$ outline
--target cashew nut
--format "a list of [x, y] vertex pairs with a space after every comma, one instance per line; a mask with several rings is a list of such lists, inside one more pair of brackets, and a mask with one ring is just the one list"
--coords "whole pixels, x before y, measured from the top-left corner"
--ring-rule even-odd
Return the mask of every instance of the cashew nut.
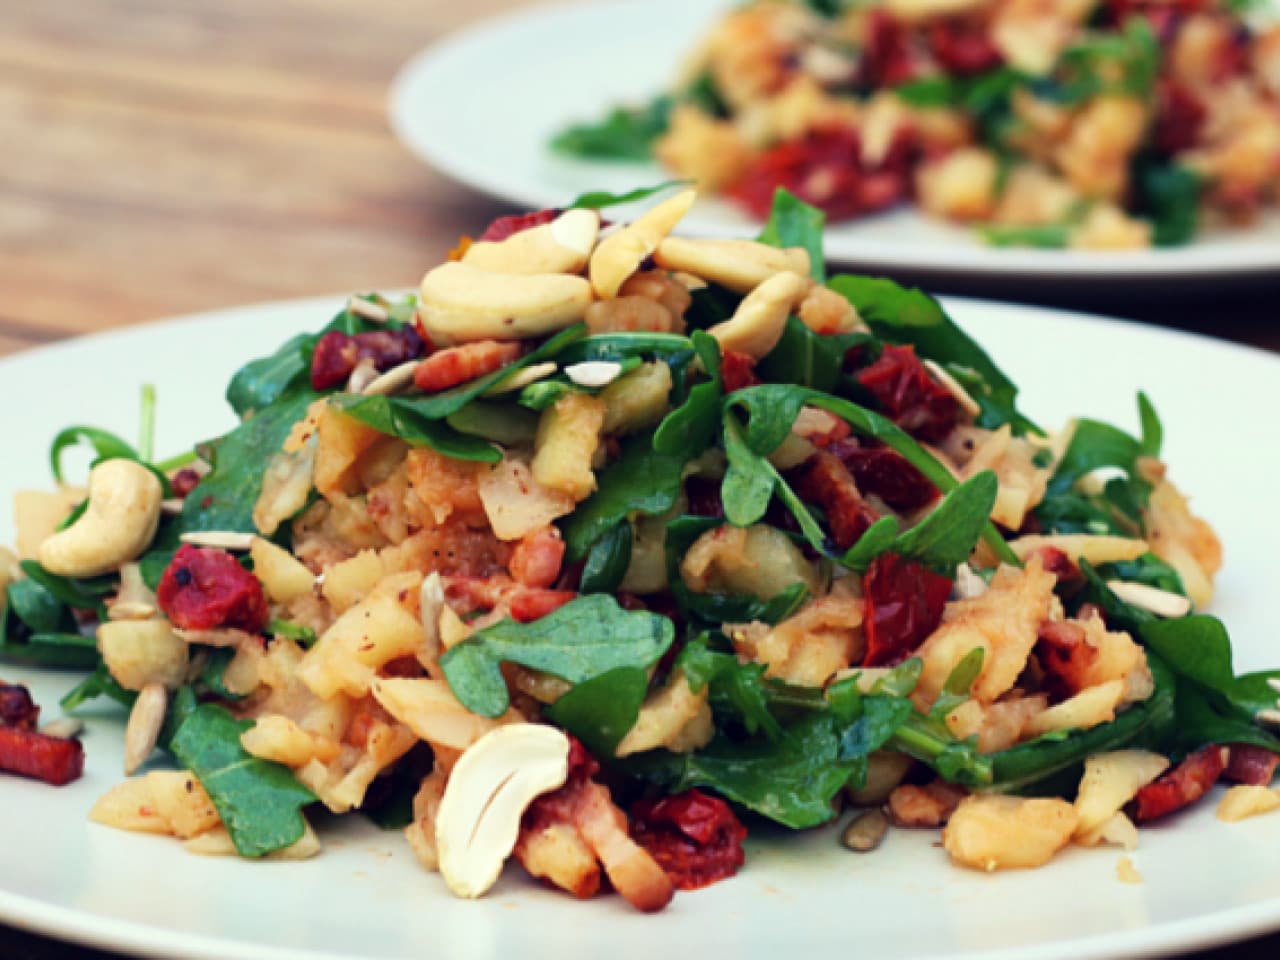
[[96, 576], [116, 570], [121, 564], [136, 559], [152, 541], [158, 525], [163, 494], [160, 482], [150, 470], [133, 460], [114, 459], [95, 465], [89, 476], [87, 510], [74, 524], [44, 540], [38, 549], [38, 558], [42, 566], [56, 575], [79, 578]]
[[524, 274], [494, 273], [463, 262], [451, 262], [430, 270], [422, 280], [419, 318], [433, 343], [443, 346], [483, 339], [516, 340], [539, 337], [570, 326], [581, 318], [592, 299], [591, 286], [583, 277], [565, 274]]
[[762, 283], [743, 299], [731, 319], [711, 327], [708, 332], [718, 341], [722, 349], [746, 354], [757, 360], [769, 353], [781, 338], [788, 317], [806, 294], [813, 281], [796, 273], [777, 273]]
[[780, 272], [791, 272], [807, 276], [811, 267], [808, 251], [799, 247], [782, 249], [755, 241], [743, 240], [691, 239], [670, 236], [661, 242], [654, 253], [655, 262], [664, 269], [690, 274], [743, 294], [748, 293], [768, 278]]
[[579, 273], [586, 265], [599, 233], [600, 219], [598, 212], [586, 209], [571, 209], [563, 213], [552, 222], [518, 232], [498, 242], [476, 241], [469, 246], [461, 262], [480, 269], [509, 274], [530, 274]]
[[495, 728], [465, 750], [451, 772], [435, 822], [441, 872], [450, 890], [459, 897], [476, 898], [488, 890], [496, 881], [517, 840], [523, 813], [537, 796], [563, 786], [567, 778], [570, 744], [566, 734], [552, 727], [534, 724], [513, 724]]
[[658, 247], [690, 209], [696, 197], [696, 190], [686, 190], [657, 205], [635, 221], [602, 240], [591, 255], [587, 270], [591, 285], [599, 299], [614, 298], [622, 285]]

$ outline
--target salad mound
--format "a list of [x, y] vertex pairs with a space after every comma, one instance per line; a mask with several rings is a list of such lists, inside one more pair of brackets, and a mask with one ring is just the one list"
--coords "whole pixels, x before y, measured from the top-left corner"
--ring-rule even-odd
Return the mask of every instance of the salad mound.
[[891, 0], [859, 4], [838, 0], [760, 0], [739, 5], [718, 21], [691, 54], [674, 88], [643, 107], [618, 108], [603, 120], [568, 128], [552, 142], [561, 151], [597, 159], [658, 160], [676, 176], [696, 180], [703, 191], [723, 194], [763, 221], [776, 188], [784, 187], [838, 220], [857, 218], [910, 201], [933, 218], [976, 226], [981, 237], [994, 245], [1113, 250], [1184, 244], [1205, 224], [1246, 224], [1277, 201], [1275, 173], [1280, 167], [1280, 25], [1260, 27], [1248, 9], [1262, 4], [1224, 0], [1070, 0]]
[[[125, 780], [98, 800], [91, 817], [113, 827], [180, 838], [193, 853], [298, 858], [321, 852], [308, 811], [359, 812], [403, 832], [415, 856], [461, 897], [482, 896], [513, 855], [528, 873], [583, 899], [610, 885], [643, 911], [733, 874], [744, 866], [743, 838], [763, 820], [804, 831], [862, 809], [841, 837], [852, 850], [873, 850], [888, 827], [938, 829], [954, 862], [981, 870], [1042, 865], [1070, 843], [1136, 845], [1141, 826], [1200, 800], [1220, 778], [1265, 787], [1280, 759], [1280, 740], [1271, 733], [1280, 672], [1234, 677], [1226, 629], [1207, 613], [1222, 548], [1165, 473], [1160, 418], [1141, 394], [1139, 436], [1087, 418], [1048, 433], [1017, 408], [1017, 387], [933, 298], [883, 279], [824, 273], [821, 212], [780, 190], [760, 240], [698, 240], [671, 235], [695, 197], [682, 189], [626, 224], [605, 225], [597, 208], [655, 192], [583, 196], [569, 208], [502, 218], [426, 274], [416, 297], [357, 296], [318, 332], [301, 332], [236, 372], [225, 393], [240, 426], [170, 461], [155, 461], [148, 432], [155, 396], [145, 390], [142, 446], [90, 426], [68, 426], [51, 445], [57, 493], [25, 492], [17, 500], [20, 564], [5, 576], [0, 654], [11, 661], [85, 669], [64, 710], [106, 696], [128, 709]], [[0, 754], [0, 766], [31, 774], [9, 754], [44, 750], [52, 735], [24, 728]], [[62, 476], [63, 452], [83, 443], [97, 454], [84, 489]], [[1232, 816], [1261, 811], [1259, 794], [1235, 795]]]

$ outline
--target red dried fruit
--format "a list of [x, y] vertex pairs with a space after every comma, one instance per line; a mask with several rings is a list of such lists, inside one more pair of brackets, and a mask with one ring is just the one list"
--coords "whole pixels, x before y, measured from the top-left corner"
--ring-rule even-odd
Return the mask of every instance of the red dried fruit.
[[863, 498], [848, 468], [836, 455], [828, 451], [819, 451], [803, 469], [796, 485], [796, 491], [801, 498], [821, 506], [827, 517], [833, 542], [840, 550], [848, 550], [880, 516]]
[[882, 410], [900, 427], [918, 439], [933, 443], [941, 442], [958, 422], [961, 412], [960, 404], [947, 388], [932, 378], [910, 345], [902, 346], [886, 345], [877, 361], [857, 372], [856, 379], [873, 394]]
[[907, 26], [885, 11], [873, 8], [868, 12], [866, 20], [866, 38], [862, 56], [859, 79], [865, 85], [873, 87], [889, 87], [903, 84], [915, 78], [917, 71], [917, 65], [910, 49]]
[[38, 721], [40, 709], [34, 702], [27, 688], [22, 685], [0, 683], [0, 725], [25, 729], [34, 729]]
[[547, 588], [555, 584], [560, 572], [565, 550], [565, 544], [558, 529], [549, 525], [527, 533], [516, 546], [509, 565], [510, 572], [516, 581], [528, 587]]
[[1188, 806], [1202, 798], [1217, 781], [1226, 768], [1228, 751], [1225, 747], [1209, 745], [1183, 759], [1181, 763], [1138, 791], [1134, 801], [1134, 820], [1144, 822], [1165, 816]]
[[1265, 748], [1246, 744], [1234, 744], [1229, 747], [1229, 759], [1222, 775], [1224, 779], [1243, 784], [1264, 786], [1269, 785], [1274, 777], [1276, 768], [1280, 763], [1280, 756]]
[[921, 472], [897, 452], [886, 447], [869, 447], [856, 440], [832, 444], [829, 449], [846, 465], [861, 492], [878, 496], [894, 509], [907, 512], [914, 511], [936, 500], [940, 493]]
[[509, 598], [509, 607], [512, 618], [521, 623], [529, 622], [550, 614], [578, 596], [575, 591], [526, 588], [517, 589]]
[[1054, 703], [1067, 699], [1087, 686], [1088, 676], [1099, 656], [1099, 650], [1086, 641], [1084, 628], [1077, 623], [1066, 621], [1046, 621], [1040, 624], [1033, 653], [1043, 670], [1042, 687]]
[[748, 355], [734, 350], [723, 350], [722, 355], [721, 369], [720, 373], [725, 394], [748, 387], [758, 385], [763, 382], [755, 375], [754, 371], [756, 360]]
[[519, 232], [552, 222], [562, 213], [561, 209], [544, 209], [522, 214], [501, 216], [492, 221], [478, 239], [482, 242], [495, 242], [503, 240]]
[[202, 476], [197, 470], [190, 468], [183, 468], [170, 478], [170, 487], [174, 496], [183, 500], [201, 482]]
[[930, 570], [921, 564], [886, 552], [873, 560], [863, 579], [864, 603], [864, 627], [867, 643], [863, 667], [893, 665], [906, 658], [937, 628], [954, 581]]
[[660, 864], [677, 888], [684, 890], [698, 889], [734, 875], [746, 860], [741, 845], [748, 833], [725, 801], [694, 789], [657, 800], [640, 800], [630, 809], [632, 837]]
[[440, 350], [425, 359], [417, 367], [414, 373], [414, 380], [419, 389], [429, 393], [439, 392], [492, 373], [513, 362], [521, 356], [523, 348], [519, 342], [502, 342], [494, 340], [482, 340]]
[[1003, 61], [1002, 55], [991, 39], [988, 25], [980, 21], [960, 19], [946, 19], [933, 22], [928, 29], [927, 38], [931, 53], [951, 74], [966, 76], [985, 72], [999, 67]]
[[1165, 154], [1174, 154], [1191, 148], [1198, 142], [1201, 129], [1207, 116], [1207, 109], [1197, 95], [1179, 81], [1167, 77], [1160, 80], [1156, 89], [1157, 111], [1153, 138], [1156, 149]]
[[424, 350], [424, 341], [413, 326], [403, 328], [378, 330], [351, 335], [336, 330], [326, 333], [317, 343], [312, 357], [311, 382], [315, 390], [327, 390], [344, 384], [361, 361], [368, 360], [381, 372], [419, 356]]
[[221, 627], [238, 628], [253, 633], [260, 632], [267, 622], [268, 608], [262, 586], [256, 577], [241, 566], [231, 554], [223, 550], [196, 547], [186, 544], [181, 547], [165, 570], [157, 590], [158, 604], [174, 625], [181, 629], [207, 630]]

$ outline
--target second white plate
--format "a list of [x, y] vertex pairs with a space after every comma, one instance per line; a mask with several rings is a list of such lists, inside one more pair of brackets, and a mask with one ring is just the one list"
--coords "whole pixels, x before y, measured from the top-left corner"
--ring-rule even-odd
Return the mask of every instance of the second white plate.
[[[658, 165], [588, 161], [558, 155], [549, 148], [551, 137], [571, 123], [597, 119], [615, 105], [644, 103], [669, 86], [683, 57], [730, 0], [593, 0], [552, 6], [540, 6], [480, 23], [421, 53], [403, 68], [390, 93], [390, 115], [394, 132], [413, 153], [447, 175], [478, 190], [531, 209], [562, 206], [589, 188], [621, 193], [669, 178]], [[1273, 213], [1248, 229], [1208, 231], [1186, 247], [1126, 252], [998, 249], [982, 244], [969, 230], [925, 218], [907, 207], [887, 213], [829, 227], [825, 247], [830, 261], [873, 269], [1083, 279], [1097, 276], [1171, 278], [1280, 270], [1280, 215]], [[680, 227], [691, 235], [738, 237], [755, 233], [759, 227], [727, 201], [701, 199]]]

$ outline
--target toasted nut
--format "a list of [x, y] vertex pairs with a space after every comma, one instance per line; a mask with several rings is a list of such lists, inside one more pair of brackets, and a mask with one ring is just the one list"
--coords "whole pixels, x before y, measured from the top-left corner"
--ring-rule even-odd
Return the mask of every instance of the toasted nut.
[[1261, 785], [1238, 785], [1228, 789], [1221, 799], [1216, 811], [1217, 818], [1225, 822], [1236, 822], [1254, 816], [1280, 809], [1280, 792]]
[[883, 840], [887, 832], [889, 823], [887, 818], [881, 810], [870, 810], [857, 815], [853, 818], [843, 831], [840, 838], [843, 846], [855, 852], [869, 852], [877, 848]]
[[635, 221], [607, 237], [598, 244], [589, 261], [588, 270], [591, 286], [600, 299], [614, 298], [622, 285], [658, 247], [690, 209], [696, 197], [696, 190], [686, 190], [657, 205]]
[[759, 242], [746, 240], [693, 239], [669, 237], [660, 244], [654, 254], [655, 262], [664, 269], [691, 274], [745, 295], [776, 273], [787, 272], [808, 275], [811, 266], [808, 252], [800, 247], [782, 249]]
[[492, 397], [512, 393], [552, 375], [557, 371], [558, 365], [552, 361], [547, 361], [518, 369], [497, 381], [482, 393], [484, 397]]
[[126, 689], [140, 691], [149, 684], [158, 683], [176, 691], [185, 682], [189, 660], [188, 644], [176, 634], [167, 620], [161, 619], [147, 620], [110, 620], [99, 625], [97, 632], [98, 645], [105, 664], [114, 679]]
[[131, 776], [154, 751], [167, 711], [167, 695], [164, 685], [157, 683], [150, 683], [143, 687], [135, 701], [130, 713], [125, 734], [124, 773]]
[[567, 778], [570, 743], [566, 735], [553, 727], [531, 724], [513, 724], [495, 728], [469, 747], [457, 762], [450, 775], [437, 815], [436, 828], [441, 872], [450, 890], [460, 897], [475, 898], [487, 891], [496, 881], [517, 840], [522, 815], [535, 797], [564, 785]]
[[956, 379], [938, 363], [930, 359], [926, 359], [922, 363], [932, 376], [951, 393], [965, 413], [972, 417], [977, 417], [981, 412], [981, 407]]
[[602, 388], [613, 382], [622, 374], [622, 364], [612, 361], [587, 361], [566, 366], [565, 371], [569, 379], [577, 385], [589, 388]]
[[509, 341], [540, 337], [567, 327], [580, 320], [592, 298], [590, 284], [582, 277], [564, 274], [522, 274], [494, 273], [462, 262], [449, 262], [428, 272], [422, 281], [419, 317], [431, 341], [440, 346], [490, 339]]
[[116, 570], [124, 563], [136, 559], [146, 548], [154, 537], [159, 520], [163, 492], [159, 481], [149, 469], [132, 460], [113, 459], [97, 464], [90, 473], [88, 484], [88, 505], [83, 515], [69, 527], [47, 538], [39, 545], [38, 558], [42, 566], [56, 575], [78, 578], [96, 576]]
[[366, 387], [377, 379], [379, 375], [375, 364], [370, 358], [359, 361], [351, 373], [345, 386], [345, 391], [354, 394], [360, 394], [364, 392]]
[[174, 634], [187, 644], [198, 644], [217, 647], [239, 648], [245, 645], [260, 642], [260, 637], [240, 628], [226, 628], [200, 629], [174, 629]]
[[236, 531], [205, 530], [207, 531], [193, 531], [181, 534], [179, 538], [181, 542], [200, 547], [220, 549], [231, 551], [249, 551], [253, 545], [255, 538], [253, 534]]
[[365, 385], [361, 391], [365, 395], [389, 395], [398, 393], [410, 386], [413, 382], [414, 373], [421, 361], [416, 359], [407, 361], [394, 367], [379, 375]]
[[811, 281], [807, 278], [791, 271], [773, 275], [744, 298], [731, 318], [710, 328], [708, 332], [718, 341], [722, 349], [735, 351], [760, 359], [772, 350], [781, 337], [788, 317], [808, 291]]
[[563, 213], [552, 222], [521, 231], [497, 242], [479, 241], [471, 243], [461, 260], [464, 264], [481, 269], [506, 274], [578, 274], [586, 265], [599, 233], [600, 217], [596, 211], [587, 209], [571, 209]]
[[957, 599], [971, 599], [983, 595], [989, 588], [987, 582], [975, 572], [973, 568], [967, 563], [961, 563], [957, 568], [954, 583], [954, 594]]
[[69, 739], [79, 736], [84, 731], [84, 722], [76, 718], [61, 717], [42, 726], [38, 732], [50, 737]]
[[367, 320], [378, 323], [386, 323], [389, 319], [389, 312], [380, 305], [359, 297], [352, 297], [348, 302], [347, 307], [348, 311]]
[[418, 661], [429, 674], [439, 678], [441, 672], [437, 662], [441, 652], [440, 614], [445, 607], [445, 598], [442, 580], [438, 572], [433, 572], [424, 577], [419, 593], [420, 619], [424, 632], [424, 641], [422, 649], [417, 655]]
[[115, 597], [108, 603], [108, 617], [112, 620], [147, 620], [157, 615], [157, 598], [143, 580], [140, 567], [137, 563], [126, 563], [120, 567], [120, 586]]
[[1117, 597], [1125, 602], [1163, 618], [1179, 618], [1189, 613], [1192, 607], [1191, 601], [1182, 595], [1163, 590], [1140, 583], [1115, 580], [1110, 580], [1105, 583]]

